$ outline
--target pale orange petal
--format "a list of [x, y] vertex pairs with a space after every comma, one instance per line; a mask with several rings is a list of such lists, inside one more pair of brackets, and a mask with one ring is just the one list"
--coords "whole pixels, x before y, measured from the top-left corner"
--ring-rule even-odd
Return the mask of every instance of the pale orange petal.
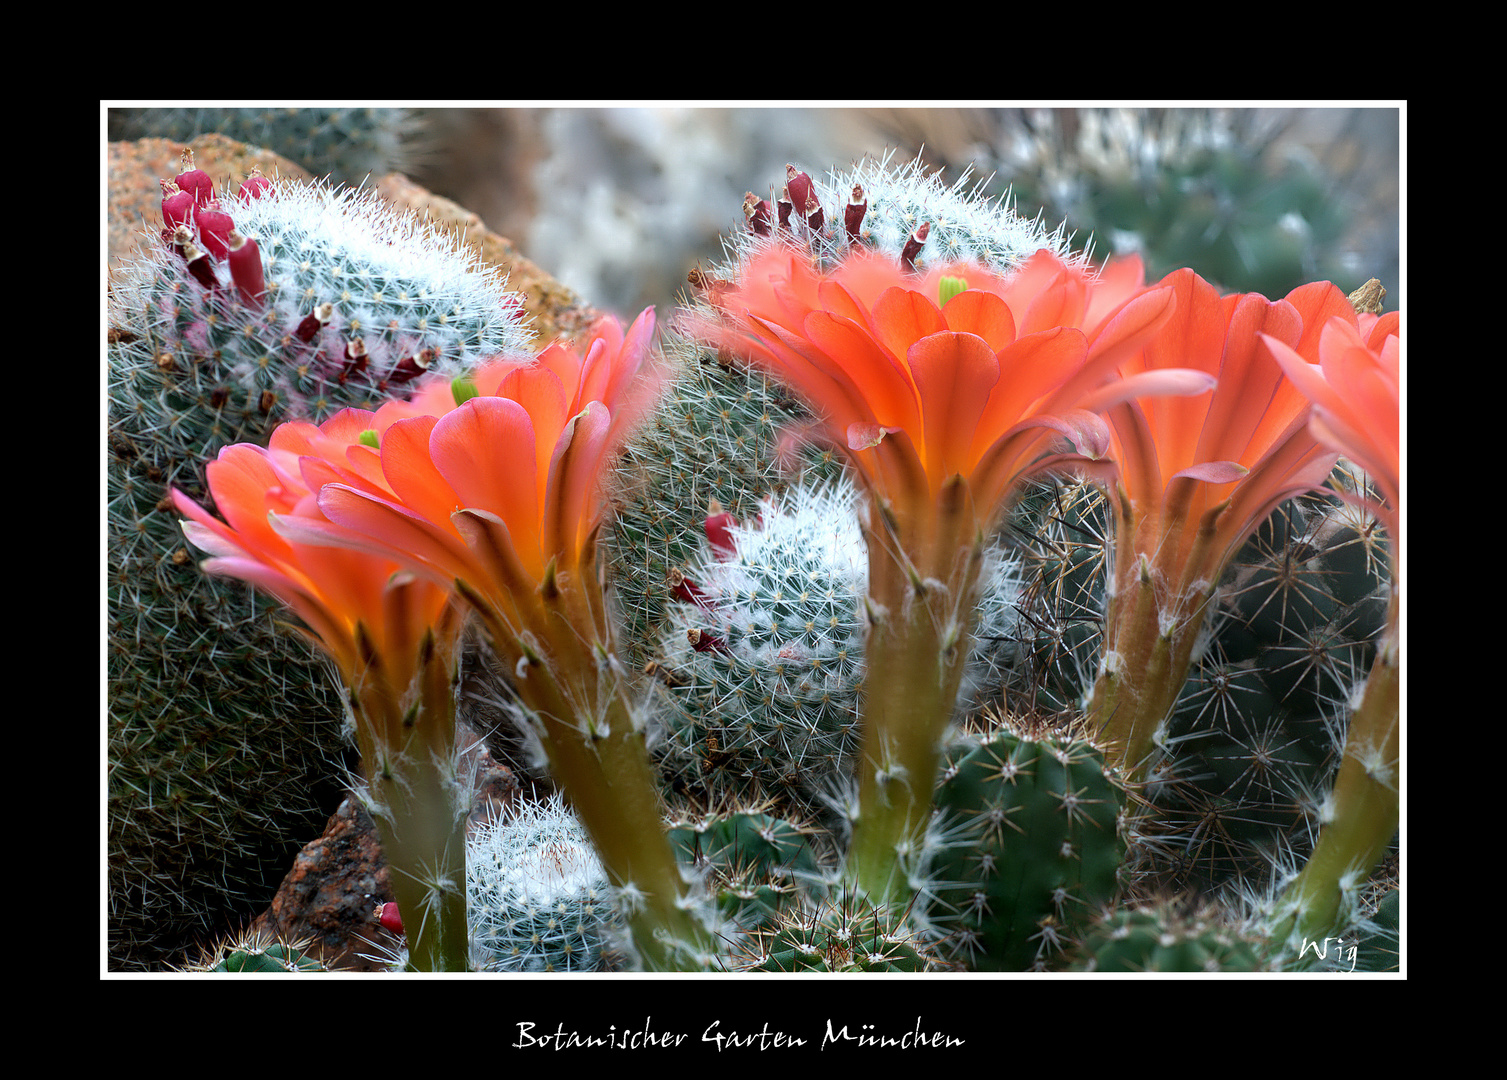
[[921, 401], [925, 462], [935, 490], [952, 474], [969, 475], [975, 462], [969, 451], [992, 390], [1000, 379], [1000, 360], [987, 341], [973, 334], [944, 331], [923, 337], [910, 347], [907, 358]]

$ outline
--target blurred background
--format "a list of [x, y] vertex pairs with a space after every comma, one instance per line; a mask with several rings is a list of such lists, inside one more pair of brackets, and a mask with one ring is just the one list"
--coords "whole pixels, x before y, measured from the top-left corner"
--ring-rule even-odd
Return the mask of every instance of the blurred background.
[[683, 291], [688, 270], [721, 259], [720, 233], [742, 227], [741, 201], [746, 190], [768, 197], [782, 185], [787, 161], [816, 175], [863, 157], [891, 154], [897, 164], [917, 159], [992, 196], [1010, 191], [1020, 213], [1052, 225], [1065, 221], [1079, 251], [1091, 245], [1096, 258], [1138, 250], [1147, 261], [1149, 281], [1185, 265], [1230, 291], [1257, 291], [1275, 299], [1305, 281], [1332, 279], [1348, 292], [1375, 276], [1387, 288], [1386, 308], [1400, 307], [1400, 111], [1397, 107], [1217, 108], [703, 108], [684, 104], [610, 107], [359, 109], [109, 109], [108, 136], [111, 140], [161, 136], [185, 142], [209, 130], [269, 149], [346, 184], [395, 170], [468, 208], [592, 306], [629, 316], [650, 303], [665, 311]]

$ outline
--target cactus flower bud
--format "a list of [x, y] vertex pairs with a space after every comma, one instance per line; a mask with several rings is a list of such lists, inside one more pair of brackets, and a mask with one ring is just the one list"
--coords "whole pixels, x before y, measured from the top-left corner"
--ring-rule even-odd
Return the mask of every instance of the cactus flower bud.
[[434, 348], [427, 348], [401, 360], [394, 368], [387, 380], [393, 383], [400, 384], [405, 383], [427, 371], [436, 355]]
[[180, 189], [177, 184], [170, 180], [158, 180], [164, 195], [161, 206], [165, 226], [170, 232], [180, 226], [186, 226], [193, 220], [194, 206], [193, 195]]
[[730, 530], [734, 523], [732, 514], [723, 510], [718, 500], [712, 499], [704, 525], [705, 532], [709, 542], [720, 558], [729, 559], [736, 555], [737, 549]]
[[375, 913], [382, 927], [395, 934], [404, 934], [404, 928], [397, 902], [386, 902], [377, 909]]
[[225, 259], [228, 252], [228, 237], [234, 226], [232, 218], [216, 202], [206, 206], [201, 206], [197, 209], [195, 218], [198, 228], [200, 241], [211, 256], [217, 260]]
[[183, 257], [192, 276], [207, 289], [215, 289], [219, 283], [213, 267], [213, 263], [207, 254], [194, 243], [192, 236], [187, 228], [181, 226], [174, 232], [174, 242]]
[[845, 230], [851, 246], [855, 246], [860, 243], [860, 227], [868, 206], [866, 196], [861, 185], [854, 183], [849, 201], [845, 209], [844, 218]]
[[271, 182], [261, 175], [260, 166], [253, 166], [252, 173], [240, 186], [240, 195], [242, 199], [256, 199], [271, 195], [273, 190]]
[[787, 188], [782, 188], [780, 195], [777, 200], [778, 216], [778, 226], [781, 231], [790, 231], [790, 218], [794, 207]]
[[930, 222], [922, 222], [915, 229], [903, 249], [900, 256], [903, 268], [907, 272], [914, 272], [914, 259], [920, 252], [925, 243], [930, 230]]
[[772, 209], [768, 200], [761, 200], [753, 192], [747, 192], [744, 199], [743, 207], [749, 230], [757, 235], [768, 236], [772, 233], [770, 223]]
[[816, 195], [813, 181], [807, 173], [796, 170], [793, 165], [787, 164], [787, 183], [786, 187], [793, 205], [811, 230], [819, 232], [824, 223], [824, 212]]
[[339, 377], [339, 381], [342, 385], [350, 376], [358, 374], [365, 370], [368, 362], [368, 351], [363, 339], [358, 337], [350, 340], [347, 344], [345, 350], [345, 364]]
[[183, 170], [176, 179], [177, 187], [192, 196], [196, 207], [206, 207], [213, 199], [213, 182], [207, 173], [195, 167], [191, 148], [184, 148], [181, 159]]
[[712, 602], [705, 592], [692, 580], [684, 576], [683, 572], [676, 570], [672, 570], [669, 575], [669, 582], [671, 586], [670, 596], [676, 600], [697, 605], [710, 611], [713, 606]]
[[809, 214], [815, 201], [814, 186], [809, 174], [797, 170], [794, 165], [787, 164], [787, 172], [786, 189], [795, 208], [799, 210], [803, 218]]
[[714, 652], [728, 652], [726, 641], [720, 637], [707, 633], [695, 628], [686, 631], [688, 642], [696, 653]]
[[245, 237], [233, 229], [228, 233], [228, 252], [227, 259], [232, 279], [237, 287], [243, 300], [248, 306], [258, 309], [263, 306], [263, 297], [266, 292], [264, 272], [258, 245], [254, 239]]
[[333, 304], [326, 302], [317, 306], [312, 313], [304, 318], [296, 329], [295, 334], [299, 340], [306, 343], [311, 341], [333, 317]]

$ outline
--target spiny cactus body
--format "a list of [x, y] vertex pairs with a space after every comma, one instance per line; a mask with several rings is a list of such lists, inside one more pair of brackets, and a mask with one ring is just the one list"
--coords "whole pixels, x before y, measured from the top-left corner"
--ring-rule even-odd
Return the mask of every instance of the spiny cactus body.
[[1100, 910], [1112, 902], [1125, 846], [1117, 831], [1122, 798], [1116, 782], [1106, 773], [1102, 755], [1087, 743], [1065, 739], [1029, 740], [1001, 732], [960, 746], [939, 787], [935, 803], [939, 815], [934, 831], [941, 848], [930, 864], [933, 922], [947, 937], [946, 948], [974, 969], [1019, 971], [1052, 967]]
[[706, 888], [715, 896], [729, 932], [744, 931], [767, 924], [806, 883], [816, 880], [820, 873], [819, 859], [809, 840], [807, 830], [791, 822], [754, 809], [682, 818], [672, 823], [668, 833], [682, 863], [707, 876]]
[[743, 970], [777, 972], [916, 972], [948, 969], [948, 965], [910, 924], [905, 913], [874, 905], [861, 896], [838, 889], [833, 894], [783, 911], [778, 921], [750, 936], [744, 943]]
[[[823, 799], [850, 779], [861, 714], [865, 627], [862, 612], [867, 563], [857, 517], [859, 496], [848, 479], [816, 487], [800, 485], [764, 502], [755, 521], [738, 525], [725, 511], [707, 518], [708, 542], [686, 568], [664, 626], [658, 661], [673, 707], [667, 719], [666, 761], [679, 779], [721, 797], [772, 798], [793, 804], [802, 815], [820, 815]], [[977, 637], [968, 667], [968, 701], [978, 707], [999, 694], [1003, 672], [1000, 654], [1017, 639], [1019, 573], [1015, 563], [998, 546], [990, 549], [976, 620]]]
[[[1272, 866], [1310, 852], [1343, 740], [1353, 691], [1365, 680], [1385, 618], [1390, 579], [1384, 542], [1367, 515], [1332, 495], [1315, 494], [1287, 502], [1244, 546], [1219, 586], [1211, 643], [1195, 665], [1168, 725], [1168, 753], [1146, 792], [1157, 811], [1154, 828], [1178, 837], [1183, 852], [1171, 864], [1182, 867], [1172, 883], [1206, 889], [1247, 886], [1269, 878]], [[1352, 482], [1343, 463], [1333, 481], [1342, 488]]]
[[1106, 973], [1191, 972], [1254, 972], [1271, 969], [1262, 939], [1230, 923], [1218, 909], [1179, 901], [1167, 901], [1143, 907], [1121, 909], [1099, 923], [1087, 935], [1071, 970]]
[[473, 968], [484, 971], [593, 971], [612, 966], [621, 928], [615, 925], [611, 884], [582, 826], [556, 794], [542, 800], [521, 802], [513, 814], [475, 830], [468, 841], [468, 896]]

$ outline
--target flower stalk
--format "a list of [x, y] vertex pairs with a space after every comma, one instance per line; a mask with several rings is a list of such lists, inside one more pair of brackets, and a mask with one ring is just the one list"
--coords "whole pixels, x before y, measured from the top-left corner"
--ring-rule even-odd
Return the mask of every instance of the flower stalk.
[[420, 971], [464, 971], [470, 969], [465, 856], [467, 794], [456, 770], [454, 678], [460, 609], [450, 604], [437, 627], [427, 629], [416, 647], [417, 671], [402, 693], [391, 682], [381, 656], [363, 627], [358, 625], [356, 638], [363, 663], [350, 688], [349, 699], [366, 783], [365, 804], [377, 827], [398, 908], [405, 917], [409, 969]]
[[1360, 700], [1350, 720], [1343, 758], [1333, 791], [1326, 804], [1319, 838], [1303, 870], [1285, 887], [1278, 902], [1273, 939], [1301, 957], [1304, 945], [1344, 931], [1354, 921], [1359, 890], [1386, 853], [1397, 831], [1400, 812], [1400, 706], [1401, 672], [1398, 640], [1399, 597], [1395, 589], [1389, 603], [1387, 624]]
[[902, 522], [884, 507], [872, 508], [862, 527], [870, 554], [859, 802], [846, 864], [848, 881], [873, 899], [905, 906], [916, 886], [925, 831], [929, 821], [943, 738], [955, 710], [971, 640], [971, 621], [985, 545], [964, 478], [956, 475], [943, 489], [934, 514]]

